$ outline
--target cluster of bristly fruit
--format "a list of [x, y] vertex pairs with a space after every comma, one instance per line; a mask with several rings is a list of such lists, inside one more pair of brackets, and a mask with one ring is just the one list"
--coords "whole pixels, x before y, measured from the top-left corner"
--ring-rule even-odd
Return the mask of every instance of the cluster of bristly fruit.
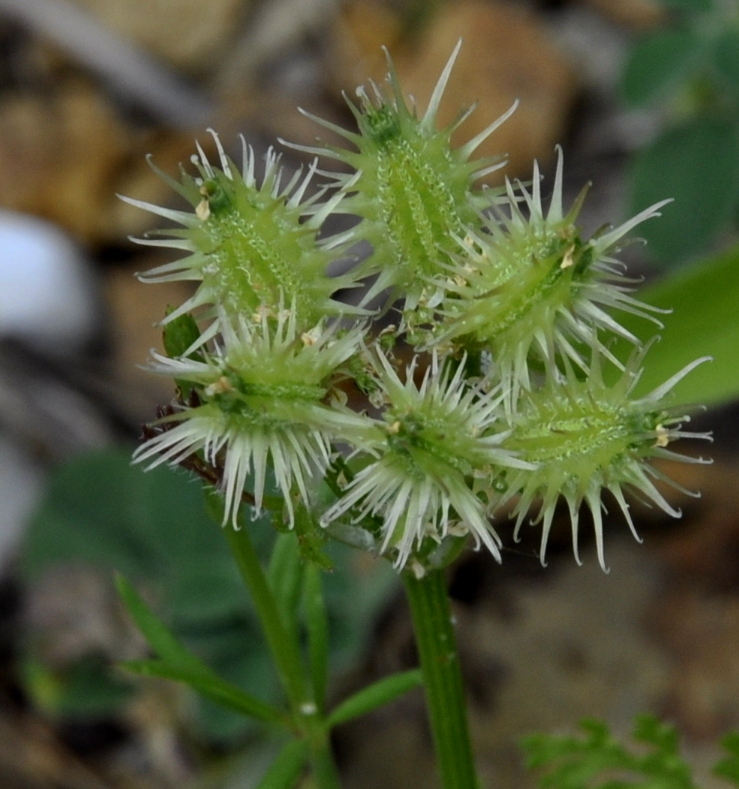
[[[182, 250], [185, 255], [142, 276], [148, 282], [191, 280], [198, 283], [193, 296], [165, 318], [165, 329], [188, 337], [165, 356], [155, 354], [151, 368], [175, 379], [188, 396], [170, 410], [136, 455], [141, 462], [179, 464], [195, 458], [211, 467], [225, 498], [225, 524], [236, 526], [240, 502], [272, 509], [290, 527], [301, 512], [318, 532], [343, 536], [388, 555], [399, 569], [407, 566], [417, 573], [441, 561], [469, 535], [499, 559], [502, 542], [492, 523], [496, 510], [508, 502], [517, 520], [515, 533], [528, 516], [542, 528], [542, 562], [556, 504], [561, 496], [570, 508], [576, 555], [579, 512], [583, 502], [590, 508], [603, 567], [602, 493], [607, 489], [634, 530], [623, 488], [631, 488], [672, 515], [678, 514], [655, 487], [652, 457], [679, 457], [666, 446], [683, 435], [684, 414], [665, 405], [670, 388], [702, 360], [697, 360], [647, 396], [633, 396], [647, 349], [617, 321], [620, 310], [652, 318], [651, 310], [630, 295], [633, 285], [614, 256], [623, 237], [639, 223], [657, 215], [661, 202], [618, 227], [584, 239], [576, 223], [585, 192], [567, 209], [562, 206], [563, 162], [560, 149], [550, 198], [543, 201], [537, 165], [529, 185], [507, 182], [500, 188], [479, 188], [479, 179], [505, 161], [472, 159], [475, 149], [507, 116], [456, 150], [449, 140], [468, 112], [449, 128], [437, 129], [437, 110], [456, 55], [454, 51], [422, 116], [404, 98], [391, 64], [386, 88], [358, 89], [358, 103], [349, 105], [359, 128], [351, 132], [316, 118], [348, 143], [303, 149], [343, 165], [315, 190], [317, 164], [285, 183], [279, 157], [270, 151], [259, 177], [254, 152], [245, 145], [241, 169], [228, 158], [215, 134], [219, 162], [212, 164], [199, 146], [193, 162], [197, 174], [165, 179], [193, 206], [188, 212], [129, 201], [182, 225], [141, 242]], [[372, 249], [370, 256], [340, 276], [328, 276], [331, 263], [350, 254], [360, 241]], [[347, 230], [333, 236], [320, 232], [331, 213], [360, 218]], [[621, 365], [609, 349], [614, 335], [634, 344], [630, 359]], [[350, 305], [336, 294], [350, 289], [360, 294]], [[380, 311], [386, 318], [381, 332], [372, 318]], [[347, 398], [348, 386], [363, 396]]]

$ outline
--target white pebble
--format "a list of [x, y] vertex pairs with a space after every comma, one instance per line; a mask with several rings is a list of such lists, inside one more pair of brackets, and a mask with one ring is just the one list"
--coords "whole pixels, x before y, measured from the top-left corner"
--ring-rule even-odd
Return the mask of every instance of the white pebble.
[[28, 215], [0, 210], [0, 337], [14, 337], [26, 341], [40, 350], [56, 353], [72, 352], [90, 338], [95, 327], [96, 305], [92, 274], [79, 248], [59, 229], [50, 223]]

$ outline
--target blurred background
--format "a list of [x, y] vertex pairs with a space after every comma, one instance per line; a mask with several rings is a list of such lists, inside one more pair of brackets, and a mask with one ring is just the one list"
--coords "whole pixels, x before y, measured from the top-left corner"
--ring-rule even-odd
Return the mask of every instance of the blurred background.
[[[589, 180], [593, 185], [580, 220], [589, 233], [666, 197], [677, 198], [660, 219], [639, 228], [650, 244], [630, 246], [622, 255], [636, 274], [651, 280], [691, 266], [736, 244], [739, 215], [739, 8], [735, 0], [18, 0], [0, 0], [0, 788], [5, 789], [151, 789], [253, 787], [275, 747], [268, 736], [162, 682], [133, 680], [114, 668], [114, 661], [144, 655], [145, 648], [118, 606], [111, 580], [113, 568], [135, 579], [179, 634], [224, 674], [265, 694], [276, 693], [254, 623], [217, 532], [209, 531], [196, 486], [168, 470], [145, 475], [128, 462], [141, 428], [173, 395], [171, 386], [140, 369], [161, 338], [155, 322], [188, 294], [183, 284], [142, 285], [134, 275], [173, 256], [129, 241], [158, 225], [152, 216], [121, 201], [116, 195], [182, 208], [145, 158], [173, 177], [200, 144], [212, 151], [211, 126], [235, 156], [240, 133], [260, 153], [284, 139], [305, 145], [330, 136], [295, 108], [352, 128], [343, 95], [370, 78], [382, 83], [387, 45], [405, 90], [423, 107], [456, 41], [464, 41], [440, 115], [444, 125], [475, 101], [478, 108], [457, 132], [462, 143], [520, 100], [519, 109], [487, 142], [480, 155], [508, 153], [507, 176], [527, 179], [537, 158], [550, 184], [555, 144], [564, 145], [566, 189], [571, 201]], [[634, 714], [651, 710], [677, 723], [704, 780], [720, 734], [739, 723], [739, 473], [734, 446], [737, 413], [728, 400], [699, 419], [717, 435], [713, 467], [687, 466], [668, 472], [703, 499], [671, 494], [686, 516], [677, 523], [640, 508], [639, 527], [646, 544], [636, 545], [616, 518], [606, 540], [611, 575], [602, 574], [584, 536], [582, 569], [573, 562], [564, 519], [545, 570], [538, 563], [535, 529], [496, 566], [486, 555], [468, 553], [450, 575], [481, 770], [492, 787], [530, 786], [517, 741], [532, 730], [570, 730], [585, 716], [605, 717], [618, 731], [629, 731]], [[415, 664], [410, 626], [393, 577], [380, 562], [347, 554], [328, 582], [334, 635], [334, 700], [373, 678]], [[337, 732], [338, 761], [348, 787], [433, 787], [433, 769], [421, 695], [413, 695]], [[294, 170], [308, 160], [285, 148], [284, 164]], [[712, 304], [696, 301], [691, 308], [710, 317]], [[269, 544], [268, 529], [257, 526], [260, 541]]]

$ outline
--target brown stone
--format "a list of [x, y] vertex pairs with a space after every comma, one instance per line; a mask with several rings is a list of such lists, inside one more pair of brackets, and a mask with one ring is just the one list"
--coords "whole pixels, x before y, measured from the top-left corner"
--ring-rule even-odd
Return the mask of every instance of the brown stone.
[[198, 0], [102, 0], [75, 0], [78, 4], [90, 10], [112, 29], [118, 31], [126, 38], [152, 54], [156, 55], [178, 67], [198, 71], [222, 58], [225, 43], [232, 41], [241, 30], [241, 23], [250, 4], [244, 0], [208, 0], [207, 4]]
[[[171, 201], [174, 195], [146, 164], [145, 155], [150, 152], [161, 169], [176, 174], [177, 163], [188, 159], [194, 148], [192, 134], [184, 132], [143, 133], [126, 124], [109, 101], [91, 82], [80, 77], [69, 77], [59, 83], [52, 95], [23, 93], [7, 94], [0, 106], [0, 206], [43, 217], [58, 224], [82, 242], [93, 244], [119, 242], [129, 234], [139, 234], [156, 223], [153, 217], [120, 201], [116, 194], [123, 194], [156, 203]], [[210, 139], [204, 134], [203, 144], [210, 149]]]
[[392, 46], [397, 37], [396, 24], [388, 12], [366, 2], [350, 4], [337, 30], [336, 58], [337, 78], [345, 90], [352, 92], [356, 84], [369, 78], [379, 82], [383, 81], [386, 64], [377, 42], [379, 34], [368, 34], [367, 29], [385, 31], [401, 84], [407, 94], [413, 96], [420, 111], [426, 106], [437, 79], [459, 39], [464, 41], [439, 111], [439, 126], [451, 124], [465, 108], [477, 102], [477, 109], [455, 134], [454, 144], [461, 144], [481, 131], [519, 100], [520, 106], [514, 115], [477, 149], [477, 156], [492, 156], [507, 153], [510, 160], [505, 172], [514, 177], [530, 176], [533, 158], [545, 162], [552, 158], [554, 146], [562, 140], [577, 85], [573, 70], [566, 58], [552, 42], [546, 30], [535, 15], [508, 5], [467, 0], [443, 6], [410, 43], [407, 37]]

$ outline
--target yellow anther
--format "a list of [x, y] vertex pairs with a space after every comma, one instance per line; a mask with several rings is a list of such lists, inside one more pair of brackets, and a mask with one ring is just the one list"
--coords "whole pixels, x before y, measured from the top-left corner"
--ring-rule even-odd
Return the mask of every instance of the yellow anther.
[[655, 433], [656, 437], [655, 446], [662, 448], [667, 447], [670, 441], [669, 435], [669, 431], [662, 425], [658, 424], [655, 429]]
[[560, 268], [564, 270], [574, 265], [573, 255], [575, 248], [573, 244], [566, 252], [563, 258], [561, 263]]
[[[210, 205], [207, 196], [204, 196], [200, 203], [195, 207], [195, 213], [198, 219], [205, 221], [209, 218], [210, 214]], [[202, 188], [201, 191], [202, 194]]]
[[205, 393], [208, 397], [233, 391], [234, 388], [230, 380], [227, 377], [223, 376], [206, 388]]

